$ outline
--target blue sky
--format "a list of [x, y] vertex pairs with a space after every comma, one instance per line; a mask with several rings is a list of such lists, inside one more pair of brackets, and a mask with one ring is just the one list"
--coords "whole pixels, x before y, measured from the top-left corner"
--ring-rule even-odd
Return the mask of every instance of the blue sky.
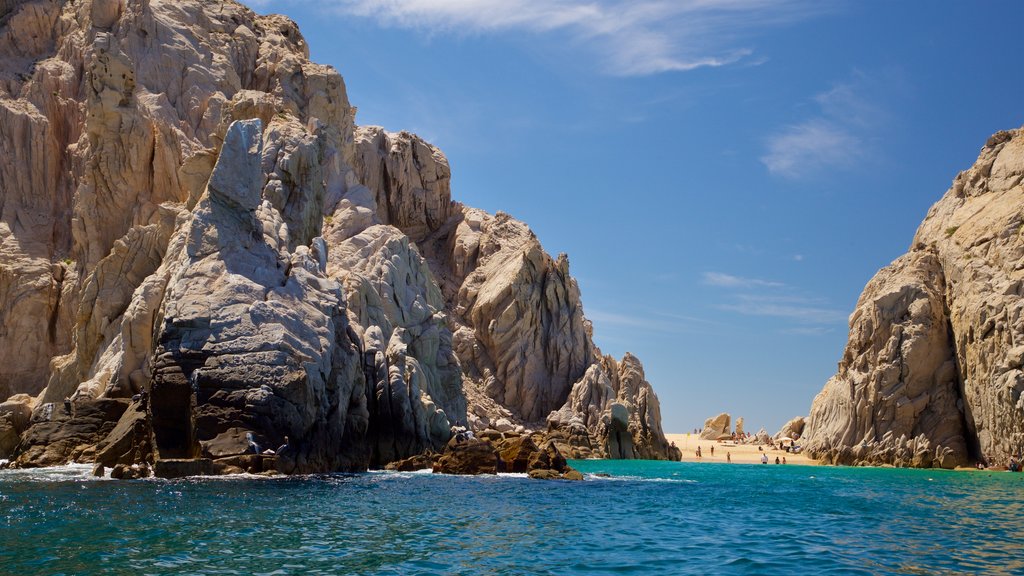
[[255, 9], [286, 14], [299, 23], [315, 61], [335, 66], [345, 78], [359, 123], [413, 131], [443, 148], [453, 168], [453, 197], [471, 206], [507, 212], [531, 225], [550, 253], [568, 252], [599, 347], [618, 357], [628, 350], [640, 357], [660, 397], [665, 429], [682, 432], [723, 410], [745, 418], [747, 430], [765, 426], [772, 433], [789, 417], [807, 414], [812, 399], [835, 370], [847, 336], [847, 318], [865, 284], [876, 271], [903, 253], [930, 205], [938, 200], [958, 171], [970, 167], [989, 134], [1024, 124], [1024, 76], [1019, 57], [1024, 3], [984, 1], [855, 2], [722, 0], [549, 1], [499, 0], [263, 0]]

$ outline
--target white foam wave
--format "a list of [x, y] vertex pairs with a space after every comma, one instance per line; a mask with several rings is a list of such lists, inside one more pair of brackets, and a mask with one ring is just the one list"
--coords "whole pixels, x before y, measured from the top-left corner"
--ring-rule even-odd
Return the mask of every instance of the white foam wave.
[[14, 469], [0, 469], [0, 481], [39, 482], [84, 481], [103, 480], [107, 478], [93, 476], [92, 472], [94, 465], [90, 464], [66, 464], [68, 465], [40, 468]]
[[674, 478], [654, 478], [634, 476], [599, 476], [595, 474], [586, 474], [584, 479], [591, 480], [621, 482], [665, 483], [671, 483], [694, 484], [698, 483], [698, 480]]

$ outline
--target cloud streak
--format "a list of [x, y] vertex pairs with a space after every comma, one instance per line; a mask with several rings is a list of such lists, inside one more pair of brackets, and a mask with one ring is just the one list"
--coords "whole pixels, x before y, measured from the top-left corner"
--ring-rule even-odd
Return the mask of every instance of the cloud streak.
[[[714, 307], [720, 310], [748, 316], [777, 318], [803, 325], [829, 325], [845, 322], [848, 316], [845, 312], [831, 308], [822, 299], [804, 295], [791, 286], [784, 283], [717, 272], [705, 272], [702, 276], [702, 284], [722, 289], [729, 301]], [[831, 329], [800, 327], [782, 331], [786, 334], [814, 335], [823, 333]]]
[[862, 72], [854, 72], [848, 80], [834, 84], [831, 88], [811, 98], [817, 109], [814, 114], [802, 121], [785, 126], [776, 134], [766, 139], [766, 151], [760, 159], [771, 174], [791, 179], [796, 179], [831, 169], [846, 169], [855, 165], [867, 156], [868, 144], [874, 134], [885, 122], [887, 113], [878, 103], [879, 82]]
[[[328, 0], [319, 4], [342, 15], [372, 19], [385, 26], [415, 29], [438, 33], [524, 33], [562, 36], [558, 39], [568, 38], [571, 44], [598, 56], [606, 73], [622, 76], [638, 76], [728, 65], [748, 58], [754, 52], [747, 44], [754, 33], [764, 28], [788, 25], [827, 11], [827, 3], [803, 0], [660, 0]], [[303, 0], [261, 0], [258, 4], [264, 7]]]
[[756, 316], [780, 318], [800, 323], [815, 324], [832, 324], [847, 321], [848, 315], [844, 312], [819, 305], [812, 299], [791, 298], [788, 302], [756, 295], [742, 295], [733, 303], [719, 306], [720, 309], [750, 316]]
[[773, 288], [780, 288], [786, 286], [783, 283], [753, 278], [748, 278], [717, 272], [705, 272], [703, 275], [703, 283], [707, 285], [728, 288], [750, 288], [754, 287]]

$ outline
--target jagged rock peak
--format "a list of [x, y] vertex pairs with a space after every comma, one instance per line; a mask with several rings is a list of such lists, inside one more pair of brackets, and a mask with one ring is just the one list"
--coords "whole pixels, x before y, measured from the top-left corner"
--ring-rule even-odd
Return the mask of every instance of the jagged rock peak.
[[989, 139], [972, 168], [957, 175], [951, 188], [931, 209], [915, 235], [910, 251], [882, 270], [868, 283], [850, 319], [850, 338], [836, 374], [814, 400], [804, 436], [811, 454], [837, 463], [886, 463], [917, 467], [965, 465], [975, 461], [999, 465], [1024, 451], [1024, 313], [1024, 232], [1021, 208], [1024, 202], [1024, 134], [1021, 129], [998, 133]]

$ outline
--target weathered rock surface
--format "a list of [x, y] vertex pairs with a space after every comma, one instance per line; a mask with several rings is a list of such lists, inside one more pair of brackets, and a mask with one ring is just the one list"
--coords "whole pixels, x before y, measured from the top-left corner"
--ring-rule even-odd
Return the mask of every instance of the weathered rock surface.
[[627, 353], [619, 363], [609, 356], [602, 357], [599, 363], [590, 366], [582, 378], [574, 385], [566, 402], [561, 408], [548, 416], [549, 438], [556, 441], [562, 440], [570, 446], [569, 454], [576, 458], [593, 456], [621, 459], [657, 459], [680, 460], [681, 452], [667, 442], [661, 426], [660, 404], [650, 383], [646, 381], [641, 363], [634, 355]]
[[433, 453], [427, 453], [425, 454], [415, 455], [405, 459], [389, 463], [384, 468], [388, 470], [407, 472], [428, 469], [432, 469], [440, 455]]
[[805, 417], [797, 416], [790, 420], [777, 432], [773, 438], [777, 440], [781, 438], [786, 437], [796, 440], [801, 438], [804, 432], [806, 421]]
[[[356, 127], [343, 80], [334, 69], [309, 62], [309, 49], [294, 23], [281, 16], [260, 16], [234, 1], [96, 0], [89, 2], [15, 2], [0, 8], [0, 327], [0, 399], [19, 392], [34, 410], [0, 408], [0, 450], [22, 466], [96, 460], [130, 477], [152, 465], [158, 475], [184, 472], [358, 470], [445, 448], [456, 426], [518, 435], [542, 428], [557, 413], [552, 433], [580, 454], [628, 458], [673, 458], [661, 429], [658, 401], [637, 360], [628, 354], [619, 364], [597, 351], [566, 256], [550, 257], [524, 222], [452, 203], [448, 161], [438, 149], [411, 134]], [[270, 461], [246, 457], [250, 437], [263, 448], [276, 449], [288, 436], [290, 451]], [[65, 398], [75, 409], [64, 415]]]
[[433, 472], [438, 473], [462, 475], [497, 474], [501, 461], [497, 451], [491, 443], [485, 440], [473, 438], [452, 437], [444, 452], [436, 461], [433, 466]]
[[91, 462], [95, 460], [96, 446], [110, 435], [128, 405], [128, 401], [117, 399], [97, 399], [55, 404], [49, 403], [38, 405], [33, 412], [29, 427], [22, 436], [22, 440], [15, 455], [14, 464], [23, 467], [36, 467], [60, 465], [70, 462]]
[[814, 401], [804, 434], [805, 445], [812, 455], [840, 463], [889, 463], [898, 465], [951, 467], [979, 460], [998, 465], [1024, 450], [1024, 345], [1024, 241], [1020, 206], [1024, 205], [1024, 132], [1016, 130], [997, 134], [988, 140], [973, 168], [958, 175], [951, 189], [933, 206], [915, 236], [910, 252], [879, 272], [866, 287], [850, 320], [850, 338], [837, 372]]
[[700, 438], [707, 440], [716, 440], [730, 438], [732, 437], [731, 428], [731, 416], [727, 413], [722, 413], [714, 417], [709, 418], [705, 421], [703, 430], [701, 431]]
[[108, 436], [96, 446], [96, 452], [95, 461], [102, 466], [114, 467], [120, 464], [129, 465], [140, 463], [152, 463], [152, 451], [150, 437], [150, 427], [148, 406], [145, 400], [140, 400], [130, 404]]

